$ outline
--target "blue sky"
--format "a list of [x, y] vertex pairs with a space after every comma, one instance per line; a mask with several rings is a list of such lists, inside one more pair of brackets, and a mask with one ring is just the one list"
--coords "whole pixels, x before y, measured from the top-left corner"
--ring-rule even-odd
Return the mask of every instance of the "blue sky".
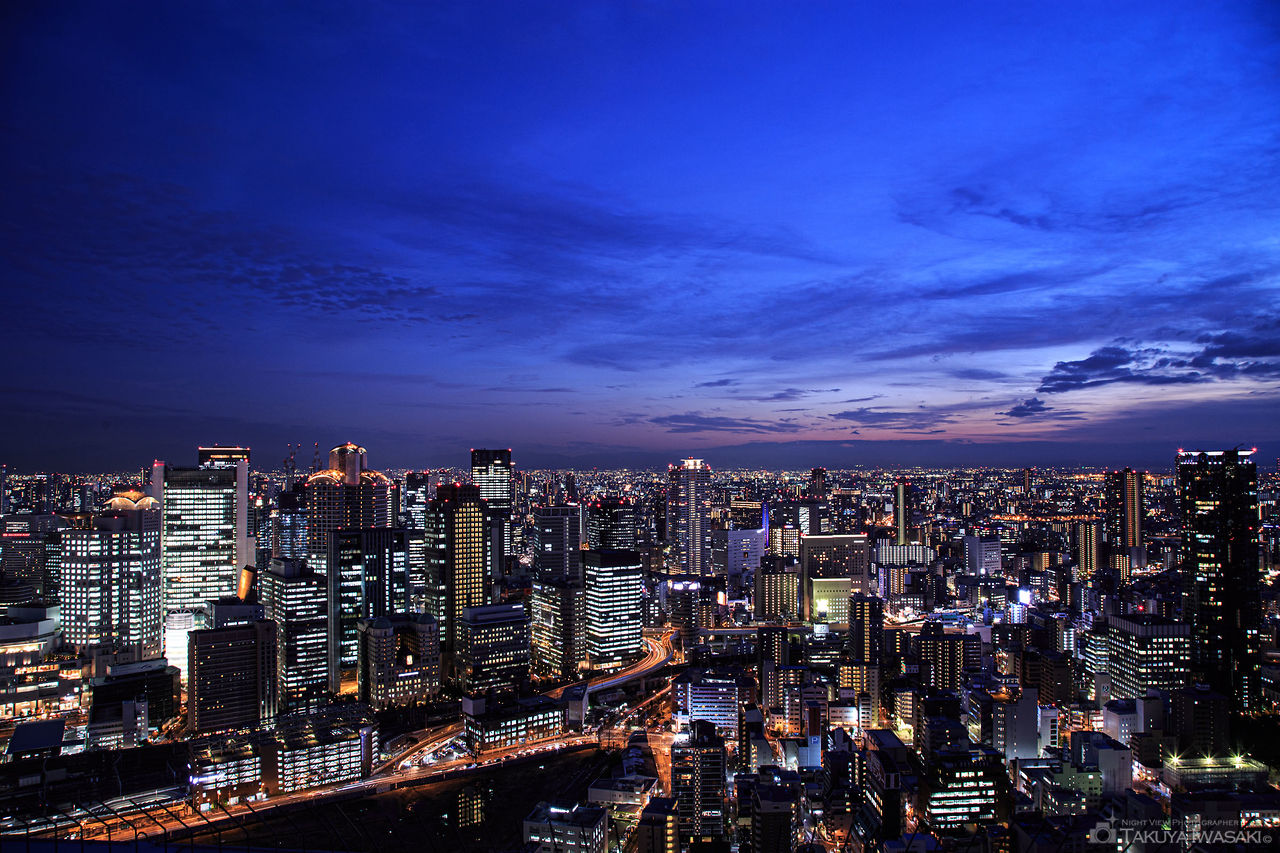
[[155, 457], [182, 459], [196, 442], [248, 442], [266, 465], [291, 442], [359, 440], [385, 466], [460, 465], [469, 446], [514, 446], [521, 464], [650, 464], [695, 451], [717, 464], [1162, 464], [1179, 445], [1280, 446], [1280, 14], [1272, 3], [870, 3], [46, 4], [9, 4], [1, 44], [0, 274], [5, 294], [2, 432], [15, 468], [130, 467]]

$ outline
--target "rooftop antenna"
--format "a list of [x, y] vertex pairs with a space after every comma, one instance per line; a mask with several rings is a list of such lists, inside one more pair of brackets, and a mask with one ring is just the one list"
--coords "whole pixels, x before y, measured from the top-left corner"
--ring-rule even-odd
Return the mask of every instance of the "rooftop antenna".
[[319, 444], [317, 440], [314, 446], [313, 460], [311, 470], [313, 474], [320, 470], [320, 457]]

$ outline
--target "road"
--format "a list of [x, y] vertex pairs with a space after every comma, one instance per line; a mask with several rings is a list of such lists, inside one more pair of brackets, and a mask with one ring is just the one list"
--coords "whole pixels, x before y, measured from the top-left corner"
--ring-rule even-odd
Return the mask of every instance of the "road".
[[[481, 762], [464, 758], [422, 766], [419, 757], [437, 750], [461, 734], [462, 726], [460, 722], [412, 733], [422, 739], [399, 754], [375, 766], [372, 776], [364, 779], [276, 796], [256, 804], [242, 803], [227, 807], [217, 803], [211, 812], [197, 812], [184, 801], [148, 802], [123, 799], [90, 811], [82, 809], [67, 812], [55, 820], [43, 821], [24, 828], [6, 828], [5, 833], [49, 837], [74, 837], [131, 840], [137, 838], [167, 838], [171, 833], [208, 832], [244, 825], [246, 819], [257, 822], [265, 812], [291, 805], [357, 796], [409, 785], [424, 784], [463, 772], [476, 771], [547, 752], [578, 748], [598, 741], [594, 736], [567, 734], [537, 743], [525, 743], [485, 755]], [[646, 656], [617, 673], [601, 675], [586, 682], [589, 692], [614, 687], [645, 676], [663, 667], [672, 658], [671, 631], [657, 639], [645, 638]], [[549, 691], [545, 695], [559, 700], [568, 686]]]

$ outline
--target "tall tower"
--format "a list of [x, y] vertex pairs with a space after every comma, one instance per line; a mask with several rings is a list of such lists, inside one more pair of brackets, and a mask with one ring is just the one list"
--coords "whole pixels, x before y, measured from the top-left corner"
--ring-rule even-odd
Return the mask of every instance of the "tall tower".
[[495, 538], [492, 556], [496, 575], [501, 569], [506, 555], [514, 550], [515, 527], [512, 523], [512, 513], [514, 506], [514, 474], [511, 448], [503, 449], [471, 449], [471, 469], [472, 483], [480, 488], [480, 496], [486, 503], [487, 511], [492, 519]]
[[897, 545], [907, 545], [910, 541], [909, 535], [912, 509], [912, 495], [910, 482], [905, 479], [899, 479], [895, 482], [894, 505], [894, 515], [896, 536], [895, 541]]
[[256, 564], [255, 540], [249, 528], [248, 477], [249, 453], [246, 448], [198, 447], [199, 467], [178, 469], [156, 461], [152, 470], [151, 494], [162, 506], [162, 575], [164, 616], [173, 631], [166, 631], [166, 646], [171, 636], [176, 647], [165, 652], [184, 666], [187, 656], [184, 632], [199, 623], [196, 614], [204, 613], [207, 603], [235, 593], [242, 568]]
[[673, 553], [679, 570], [684, 574], [698, 576], [711, 573], [710, 558], [710, 529], [711, 469], [700, 459], [687, 458], [678, 465], [669, 466], [666, 525], [667, 541], [673, 545]]
[[827, 473], [827, 469], [822, 467], [811, 468], [808, 490], [808, 497], [818, 499], [824, 499], [828, 496]]
[[589, 546], [597, 550], [636, 550], [636, 507], [629, 499], [620, 497], [600, 497], [594, 499], [585, 506], [586, 518], [586, 533]]
[[536, 576], [542, 578], [567, 577], [578, 583], [582, 581], [581, 556], [581, 511], [577, 505], [559, 505], [534, 508], [534, 568]]
[[429, 503], [426, 517], [427, 527], [428, 583], [431, 590], [428, 611], [438, 619], [446, 652], [451, 656], [456, 649], [464, 611], [489, 603], [489, 582], [486, 570], [489, 564], [490, 539], [487, 533], [487, 509], [478, 485], [454, 484], [438, 486], [436, 498]]
[[331, 533], [341, 530], [351, 530], [390, 526], [390, 482], [384, 474], [367, 469], [366, 449], [350, 442], [333, 448], [330, 452], [328, 469], [314, 473], [308, 479], [306, 487], [308, 506], [308, 561], [313, 570], [323, 576], [328, 575]]
[[1184, 582], [1184, 618], [1192, 624], [1192, 672], [1216, 690], [1231, 697], [1234, 709], [1243, 713], [1258, 708], [1261, 655], [1261, 578], [1258, 541], [1259, 527], [1256, 466], [1251, 451], [1228, 450], [1224, 451], [1178, 451], [1177, 474], [1181, 514], [1181, 566]]
[[1126, 468], [1121, 471], [1110, 472], [1106, 475], [1105, 504], [1107, 541], [1114, 553], [1127, 553], [1129, 549], [1137, 548], [1142, 545], [1142, 523], [1145, 509], [1143, 482], [1143, 473]]
[[1077, 544], [1077, 567], [1074, 578], [1075, 582], [1082, 582], [1089, 579], [1098, 572], [1102, 565], [1101, 554], [1102, 530], [1102, 523], [1098, 521], [1083, 521], [1076, 524]]
[[161, 656], [163, 613], [161, 599], [161, 521], [158, 501], [135, 491], [116, 494], [103, 513], [92, 518], [88, 529], [67, 529], [62, 532], [61, 575], [61, 609], [66, 642], [76, 648], [104, 647], [132, 651], [142, 660]]

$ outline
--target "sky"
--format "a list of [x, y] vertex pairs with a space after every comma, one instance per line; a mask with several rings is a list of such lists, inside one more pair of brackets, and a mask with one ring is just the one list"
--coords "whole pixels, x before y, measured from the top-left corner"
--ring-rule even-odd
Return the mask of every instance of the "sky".
[[1280, 448], [1280, 5], [1266, 2], [877, 3], [537, 2], [52, 3], [16, 0], [0, 11], [0, 109], [1, 455], [11, 470], [126, 470], [158, 458], [189, 465], [197, 443], [248, 443], [262, 468], [287, 455], [287, 444], [360, 442], [374, 467], [465, 466], [470, 446], [512, 446], [518, 467], [655, 465], [693, 454], [716, 466], [1083, 464], [1169, 467], [1178, 447], [1257, 446], [1265, 459]]

